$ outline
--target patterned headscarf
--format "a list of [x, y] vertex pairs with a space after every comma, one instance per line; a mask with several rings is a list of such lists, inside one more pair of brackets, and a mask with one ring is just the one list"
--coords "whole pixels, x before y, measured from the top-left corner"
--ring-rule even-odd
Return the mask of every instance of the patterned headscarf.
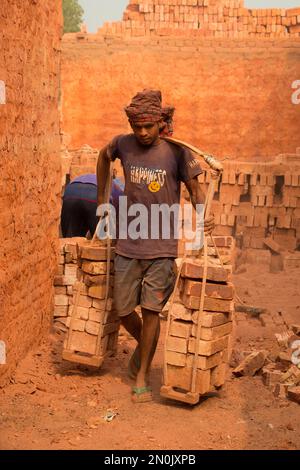
[[136, 94], [132, 100], [131, 104], [124, 109], [128, 117], [129, 121], [133, 122], [158, 122], [162, 117], [162, 93], [158, 90], [144, 90]]

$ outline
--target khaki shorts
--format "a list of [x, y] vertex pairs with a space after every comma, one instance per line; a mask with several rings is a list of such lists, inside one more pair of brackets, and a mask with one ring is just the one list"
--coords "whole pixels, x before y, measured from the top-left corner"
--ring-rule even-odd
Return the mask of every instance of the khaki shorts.
[[143, 260], [127, 258], [120, 255], [116, 255], [114, 264], [115, 268], [114, 285], [114, 307], [117, 313], [120, 317], [130, 315], [139, 304], [143, 308], [160, 313], [170, 297], [174, 288], [176, 277], [174, 270], [175, 268], [175, 262], [174, 258], [162, 258], [147, 260]]

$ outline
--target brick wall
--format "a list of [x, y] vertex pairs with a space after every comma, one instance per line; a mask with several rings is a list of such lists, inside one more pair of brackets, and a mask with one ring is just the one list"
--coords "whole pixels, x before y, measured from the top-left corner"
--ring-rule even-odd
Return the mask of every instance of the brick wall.
[[268, 39], [188, 38], [155, 37], [131, 38], [115, 37], [105, 38], [99, 35], [64, 35], [63, 46], [62, 79], [63, 97], [62, 111], [64, 131], [72, 136], [69, 148], [76, 149], [86, 144], [99, 149], [115, 135], [130, 131], [123, 108], [137, 91], [147, 87], [162, 89], [165, 102], [176, 106], [175, 121], [175, 136], [193, 143], [205, 151], [224, 157], [229, 156], [234, 159], [271, 158], [279, 153], [292, 152], [299, 146], [300, 105], [292, 104], [293, 82], [300, 79], [300, 38]]
[[0, 234], [1, 238], [0, 255], [0, 340], [5, 341], [7, 349], [7, 365], [0, 365], [0, 385], [4, 385], [13, 372], [17, 364], [31, 348], [38, 344], [48, 330], [53, 310], [53, 280], [57, 264], [60, 179], [60, 167], [59, 152], [60, 144], [58, 102], [59, 96], [59, 71], [61, 24], [61, 0], [53, 0], [49, 2], [38, 2], [34, 0], [1, 0], [0, 13], [0, 78], [6, 85], [6, 104], [0, 104], [0, 149], [1, 158], [0, 203], [1, 219]]
[[122, 21], [104, 24], [99, 33], [105, 35], [124, 35], [129, 37], [162, 35], [169, 36], [188, 36], [196, 37], [200, 36], [244, 38], [249, 37], [300, 37], [300, 1], [299, 8], [287, 9], [245, 9], [243, 0], [130, 0]]

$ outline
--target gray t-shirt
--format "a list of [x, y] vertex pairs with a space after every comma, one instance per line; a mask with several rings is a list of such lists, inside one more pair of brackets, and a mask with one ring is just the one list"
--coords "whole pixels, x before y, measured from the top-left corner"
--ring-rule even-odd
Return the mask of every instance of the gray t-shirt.
[[[174, 217], [171, 210], [171, 224], [167, 223], [168, 218], [157, 217], [158, 205], [166, 204], [169, 208], [174, 204], [180, 204], [180, 183], [185, 182], [201, 174], [202, 170], [199, 162], [188, 149], [165, 141], [160, 139], [158, 143], [149, 147], [142, 146], [133, 134], [116, 136], [109, 145], [109, 153], [111, 160], [120, 159], [123, 168], [125, 179], [125, 187], [124, 194], [127, 198], [128, 211], [131, 207], [135, 215], [127, 213], [125, 205], [120, 207], [120, 221], [119, 232], [117, 236], [116, 252], [124, 257], [139, 259], [151, 259], [167, 257], [177, 258], [178, 241], [175, 237]], [[144, 204], [143, 214], [135, 211], [134, 204]], [[135, 233], [140, 231], [140, 237], [132, 239], [132, 227], [138, 228]], [[169, 236], [167, 226], [170, 226], [170, 236]], [[127, 225], [127, 231], [123, 230]]]

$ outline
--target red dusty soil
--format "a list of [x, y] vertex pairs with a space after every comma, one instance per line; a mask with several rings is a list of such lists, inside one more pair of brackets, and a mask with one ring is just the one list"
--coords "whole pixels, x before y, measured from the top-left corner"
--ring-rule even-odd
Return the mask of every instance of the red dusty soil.
[[[108, 359], [101, 370], [95, 372], [61, 361], [62, 333], [52, 332], [47, 341], [36, 351], [27, 357], [20, 365], [12, 383], [0, 392], [0, 449], [157, 449], [296, 449], [300, 447], [300, 407], [295, 403], [275, 397], [262, 383], [260, 375], [253, 378], [233, 378], [230, 369], [225, 387], [219, 394], [202, 400], [200, 404], [192, 408], [188, 406], [163, 399], [159, 395], [165, 322], [163, 322], [163, 330], [151, 377], [154, 390], [154, 402], [135, 405], [130, 400], [131, 380], [127, 378], [127, 363], [135, 343], [123, 334], [120, 338], [118, 357]], [[299, 323], [300, 312], [299, 301], [300, 280], [296, 273], [270, 274], [264, 270], [248, 266], [246, 273], [235, 275], [238, 296], [248, 304], [266, 307], [273, 313], [281, 309], [291, 321]], [[234, 348], [236, 357], [239, 351], [249, 351], [257, 349], [266, 349], [275, 354], [277, 348], [274, 338], [274, 332], [280, 332], [280, 326], [262, 327], [260, 321], [239, 313], [237, 317]], [[110, 423], [103, 419], [109, 409], [118, 414]]]

